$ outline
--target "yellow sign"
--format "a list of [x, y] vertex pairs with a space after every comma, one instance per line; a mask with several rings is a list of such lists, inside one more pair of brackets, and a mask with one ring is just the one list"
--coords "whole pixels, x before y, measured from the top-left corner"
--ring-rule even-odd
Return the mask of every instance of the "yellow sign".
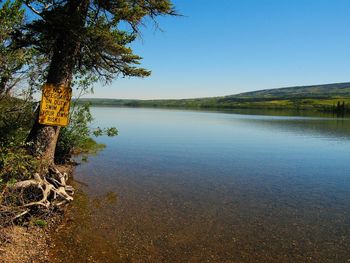
[[72, 89], [67, 87], [61, 86], [56, 86], [52, 84], [45, 84], [42, 91], [42, 98], [40, 106], [39, 121], [40, 124], [50, 125], [57, 126], [68, 126], [68, 120], [69, 114], [70, 104], [72, 93]]

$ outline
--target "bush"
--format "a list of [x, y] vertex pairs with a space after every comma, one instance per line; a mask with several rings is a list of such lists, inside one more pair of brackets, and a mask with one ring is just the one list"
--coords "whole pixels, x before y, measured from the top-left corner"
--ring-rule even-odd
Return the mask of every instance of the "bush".
[[30, 155], [28, 155], [25, 149], [25, 141], [28, 133], [32, 125], [34, 117], [33, 114], [33, 103], [29, 100], [20, 99], [7, 96], [2, 96], [0, 100], [0, 181], [3, 183], [24, 180], [32, 177], [33, 173], [38, 171], [38, 161]]
[[37, 159], [30, 155], [28, 155], [25, 149], [16, 147], [12, 148], [0, 147], [0, 183], [13, 183], [17, 181], [25, 180], [31, 178], [32, 178], [33, 174], [38, 171], [39, 167], [39, 163]]
[[2, 148], [6, 146], [11, 147], [21, 145], [23, 144], [29, 131], [33, 124], [34, 120], [34, 115], [33, 110], [34, 104], [30, 101], [7, 96], [0, 98], [0, 140]]

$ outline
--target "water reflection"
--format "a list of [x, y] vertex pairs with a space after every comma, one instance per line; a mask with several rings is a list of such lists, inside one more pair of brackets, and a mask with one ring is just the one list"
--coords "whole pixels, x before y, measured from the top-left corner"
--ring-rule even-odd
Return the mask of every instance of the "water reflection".
[[294, 133], [298, 135], [307, 135], [313, 137], [318, 136], [327, 138], [331, 138], [337, 140], [350, 140], [350, 120], [342, 118], [304, 118], [292, 117], [290, 118], [268, 118], [246, 119], [244, 121], [253, 123], [251, 125], [259, 125], [266, 126], [266, 129], [270, 129], [275, 128], [280, 130], [284, 132], [290, 132]]
[[98, 108], [93, 111], [101, 126], [117, 125], [121, 135], [116, 138], [100, 138], [108, 146], [105, 150], [78, 168], [75, 177], [86, 185], [81, 185], [79, 193], [67, 217], [67, 223], [55, 238], [61, 250], [53, 252], [62, 262], [347, 262], [350, 258], [350, 209], [349, 120], [318, 117], [264, 116], [207, 112], [177, 111], [144, 109]]

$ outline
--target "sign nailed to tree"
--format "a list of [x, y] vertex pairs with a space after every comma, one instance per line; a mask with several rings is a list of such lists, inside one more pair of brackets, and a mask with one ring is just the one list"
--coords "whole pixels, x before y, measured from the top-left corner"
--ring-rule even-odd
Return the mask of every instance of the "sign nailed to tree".
[[70, 107], [70, 103], [72, 95], [72, 89], [64, 86], [56, 86], [52, 84], [45, 84], [42, 91], [42, 98], [40, 106], [39, 121], [40, 124], [50, 125], [57, 126], [67, 126], [68, 124], [69, 111]]

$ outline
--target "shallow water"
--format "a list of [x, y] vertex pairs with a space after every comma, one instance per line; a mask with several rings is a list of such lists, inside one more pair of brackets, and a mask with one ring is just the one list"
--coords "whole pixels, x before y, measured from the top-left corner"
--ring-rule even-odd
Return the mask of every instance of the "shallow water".
[[79, 190], [67, 216], [66, 222], [54, 237], [56, 246], [53, 255], [60, 262], [273, 262], [350, 262], [350, 119], [317, 117], [250, 115], [229, 113], [176, 110], [107, 107], [103, 108], [93, 108], [96, 124], [103, 127], [116, 126], [121, 134], [114, 138], [102, 137], [97, 140], [106, 144], [107, 148], [78, 167], [75, 174], [75, 185]]

